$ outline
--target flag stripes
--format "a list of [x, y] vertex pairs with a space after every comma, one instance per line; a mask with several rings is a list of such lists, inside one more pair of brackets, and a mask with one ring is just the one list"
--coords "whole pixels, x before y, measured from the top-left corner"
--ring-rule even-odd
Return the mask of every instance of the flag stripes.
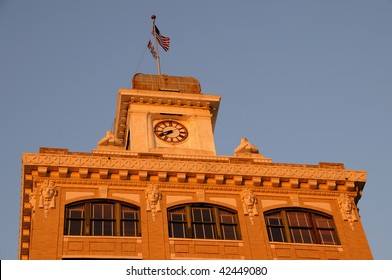
[[155, 36], [160, 46], [166, 51], [168, 51], [170, 46], [170, 38], [168, 37], [166, 37], [160, 34], [160, 32], [156, 25], [154, 25], [153, 35]]

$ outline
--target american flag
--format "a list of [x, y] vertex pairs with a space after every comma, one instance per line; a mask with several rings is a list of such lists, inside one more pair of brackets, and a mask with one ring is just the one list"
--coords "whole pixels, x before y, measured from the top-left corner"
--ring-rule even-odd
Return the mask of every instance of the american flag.
[[160, 32], [156, 25], [154, 25], [155, 31], [153, 29], [153, 36], [155, 34], [157, 40], [160, 46], [166, 51], [170, 50], [169, 49], [170, 43], [170, 38], [168, 37], [166, 37], [160, 34]]
[[147, 46], [149, 49], [154, 59], [157, 59], [157, 54], [155, 50], [153, 45], [152, 44], [151, 40], [149, 40]]

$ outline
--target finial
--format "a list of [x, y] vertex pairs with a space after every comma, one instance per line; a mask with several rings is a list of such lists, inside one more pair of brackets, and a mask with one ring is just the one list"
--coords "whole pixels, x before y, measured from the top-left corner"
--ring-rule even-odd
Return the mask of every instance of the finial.
[[154, 22], [156, 18], [156, 16], [154, 15], [152, 15], [151, 18]]

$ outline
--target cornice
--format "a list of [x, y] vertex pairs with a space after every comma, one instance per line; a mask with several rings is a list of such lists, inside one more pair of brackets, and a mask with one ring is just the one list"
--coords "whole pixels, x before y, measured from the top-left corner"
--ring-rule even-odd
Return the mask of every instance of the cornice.
[[217, 110], [219, 107], [220, 96], [201, 93], [202, 94], [186, 93], [172, 92], [168, 93], [167, 91], [153, 91], [133, 89], [119, 89], [119, 96], [121, 96], [121, 101], [123, 105], [134, 104], [159, 105], [168, 106], [197, 107], [212, 110]]
[[[128, 175], [122, 176], [124, 179], [133, 172], [138, 172], [142, 171], [146, 172], [146, 176], [165, 172], [172, 174], [185, 174], [185, 176], [194, 176], [191, 174], [202, 174], [207, 178], [215, 177], [217, 175], [223, 175], [222, 180], [229, 179], [240, 180], [260, 177], [260, 180], [271, 178], [280, 178], [282, 182], [295, 178], [300, 182], [312, 180], [323, 181], [338, 181], [339, 183], [350, 182], [366, 182], [366, 171], [331, 168], [324, 165], [307, 165], [255, 163], [241, 163], [219, 162], [196, 160], [194, 161], [189, 159], [185, 160], [172, 158], [168, 159], [162, 158], [150, 158], [120, 157], [91, 154], [39, 154], [22, 154], [22, 161], [24, 166], [39, 166], [44, 174], [46, 166], [48, 171], [55, 169], [64, 168], [75, 170], [85, 170], [82, 172], [100, 172], [103, 179], [110, 174], [128, 171]], [[291, 180], [291, 184], [297, 184]]]

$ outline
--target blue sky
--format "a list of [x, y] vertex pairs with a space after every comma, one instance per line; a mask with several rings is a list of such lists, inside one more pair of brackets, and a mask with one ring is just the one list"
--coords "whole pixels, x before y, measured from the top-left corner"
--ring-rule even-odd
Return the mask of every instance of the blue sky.
[[162, 34], [171, 37], [171, 47], [167, 53], [160, 52], [162, 73], [181, 76], [193, 76], [201, 82], [202, 92], [223, 96], [215, 132], [215, 143], [219, 155], [232, 155], [241, 137], [246, 137], [266, 156], [275, 162], [294, 163], [343, 162], [346, 169], [367, 170], [367, 183], [358, 206], [371, 249], [376, 259], [392, 259], [392, 232], [390, 200], [392, 192], [388, 177], [392, 170], [392, 34], [392, 1], [333, 0], [263, 1], [259, 0], [245, 1], [198, 1], [148, 0], [120, 1], [0, 0], [0, 83], [1, 167], [0, 209], [2, 225], [0, 231], [0, 259], [17, 259], [21, 157], [22, 152], [37, 152], [40, 146], [66, 148], [72, 151], [91, 151], [113, 123], [118, 88], [129, 88], [131, 77], [138, 72], [156, 74], [156, 64], [146, 47], [151, 35], [151, 14], [157, 14], [157, 24]]

